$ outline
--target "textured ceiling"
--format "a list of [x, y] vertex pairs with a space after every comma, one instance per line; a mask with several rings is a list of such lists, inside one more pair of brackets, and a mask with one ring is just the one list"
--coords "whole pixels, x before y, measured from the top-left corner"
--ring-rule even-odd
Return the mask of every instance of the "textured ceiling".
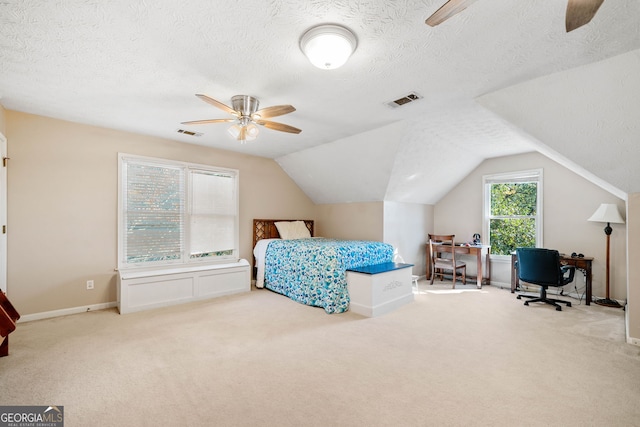
[[480, 97], [478, 101], [545, 144], [538, 150], [562, 163], [564, 158], [581, 167], [577, 169], [568, 166], [584, 176], [591, 174], [604, 181], [601, 186], [621, 198], [626, 199], [625, 193], [640, 193], [640, 175], [638, 164], [640, 157], [640, 77], [640, 50], [635, 50], [606, 60], [553, 75], [546, 76]]
[[[592, 106], [601, 94], [589, 95], [590, 82], [575, 87], [571, 71], [640, 48], [640, 2], [636, 0], [606, 0], [591, 23], [568, 34], [564, 29], [565, 0], [479, 0], [460, 14], [434, 29], [423, 23], [445, 0], [400, 1], [195, 0], [187, 1], [96, 0], [0, 0], [0, 103], [8, 109], [274, 158], [314, 201], [321, 203], [381, 200], [434, 203], [485, 158], [541, 149], [570, 157], [565, 121], [589, 126], [588, 119], [573, 121], [580, 102], [566, 87], [585, 94]], [[195, 98], [194, 93], [203, 93], [228, 104], [234, 94], [258, 96], [262, 107], [292, 103], [298, 111], [275, 119], [303, 130], [298, 136], [262, 128], [258, 140], [241, 146], [226, 133], [226, 124], [191, 126], [186, 129], [204, 134], [198, 138], [177, 134], [181, 121], [225, 117], [225, 113]], [[314, 68], [299, 51], [299, 37], [306, 29], [321, 23], [339, 23], [352, 29], [358, 37], [358, 49], [342, 69], [327, 71]], [[544, 76], [553, 76], [565, 95], [573, 98], [571, 109], [559, 116], [546, 109], [536, 85], [549, 85]], [[598, 162], [586, 154], [577, 160], [578, 166], [628, 192], [635, 176], [620, 178], [613, 171], [600, 171]], [[615, 156], [638, 139], [637, 128], [616, 122], [623, 130]], [[393, 110], [386, 103], [414, 91], [425, 97], [419, 101]], [[432, 183], [441, 170], [455, 171], [435, 187]], [[534, 81], [521, 90], [500, 91]], [[591, 115], [605, 114], [609, 109], [602, 106]], [[582, 130], [580, 137], [590, 138], [589, 130]], [[554, 99], [560, 109], [565, 99]]]

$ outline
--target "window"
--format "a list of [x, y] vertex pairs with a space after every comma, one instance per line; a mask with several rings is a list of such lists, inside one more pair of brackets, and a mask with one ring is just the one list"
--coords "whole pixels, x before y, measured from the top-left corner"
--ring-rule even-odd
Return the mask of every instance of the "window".
[[542, 169], [505, 174], [488, 175], [483, 178], [484, 188], [484, 227], [493, 255], [509, 255], [518, 247], [542, 247]]
[[118, 252], [119, 268], [183, 264], [195, 262], [238, 260], [238, 171], [207, 166], [120, 154], [119, 159], [119, 217]]

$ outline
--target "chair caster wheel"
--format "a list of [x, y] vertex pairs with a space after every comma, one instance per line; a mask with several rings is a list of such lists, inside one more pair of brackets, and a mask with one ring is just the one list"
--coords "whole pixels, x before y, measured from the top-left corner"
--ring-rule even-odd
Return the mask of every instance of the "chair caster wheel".
[[570, 302], [569, 301], [566, 305], [568, 306], [566, 307], [571, 307], [572, 306]]
[[556, 311], [561, 311], [561, 307], [557, 306], [559, 307], [556, 307]]
[[519, 295], [518, 294], [517, 299], [521, 299], [521, 295]]
[[529, 302], [527, 301], [523, 303], [525, 304], [523, 305], [528, 306], [529, 304]]

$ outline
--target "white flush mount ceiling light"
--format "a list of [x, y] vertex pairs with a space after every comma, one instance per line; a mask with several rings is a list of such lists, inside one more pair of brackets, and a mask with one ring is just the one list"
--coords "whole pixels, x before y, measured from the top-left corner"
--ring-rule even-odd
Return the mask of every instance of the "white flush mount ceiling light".
[[354, 34], [346, 28], [341, 26], [330, 24], [323, 24], [310, 29], [300, 38], [300, 48], [314, 66], [323, 69], [335, 69], [345, 64], [348, 59], [355, 50], [357, 45], [357, 40]]

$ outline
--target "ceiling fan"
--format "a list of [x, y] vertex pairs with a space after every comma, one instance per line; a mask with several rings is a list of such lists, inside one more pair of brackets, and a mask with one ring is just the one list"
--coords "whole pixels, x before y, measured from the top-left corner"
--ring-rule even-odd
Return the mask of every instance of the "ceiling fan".
[[302, 130], [291, 126], [276, 122], [270, 121], [265, 119], [290, 113], [296, 110], [292, 105], [281, 105], [268, 107], [258, 110], [259, 102], [257, 98], [246, 95], [236, 95], [231, 98], [232, 104], [232, 108], [223, 103], [203, 94], [195, 94], [202, 100], [234, 116], [234, 118], [218, 119], [208, 119], [182, 122], [182, 124], [189, 125], [231, 122], [236, 122], [228, 131], [239, 141], [244, 142], [253, 140], [257, 137], [258, 131], [256, 124], [271, 129], [291, 133], [299, 134]]
[[[604, 0], [568, 0], [566, 15], [566, 31], [569, 32], [590, 22], [595, 15]], [[424, 22], [433, 27], [445, 21], [463, 10], [477, 0], [449, 0]]]

